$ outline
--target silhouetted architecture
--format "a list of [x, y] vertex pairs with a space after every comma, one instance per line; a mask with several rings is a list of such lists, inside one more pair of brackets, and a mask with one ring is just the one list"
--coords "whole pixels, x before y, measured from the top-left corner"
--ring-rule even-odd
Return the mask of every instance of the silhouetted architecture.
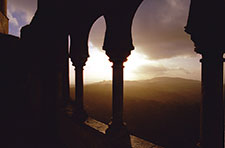
[[69, 33], [71, 40], [70, 52], [69, 54], [72, 62], [75, 67], [75, 101], [73, 104], [74, 108], [73, 109], [73, 117], [74, 119], [79, 121], [79, 120], [83, 122], [88, 117], [86, 111], [84, 110], [83, 97], [83, 68], [89, 56], [88, 49], [88, 43], [89, 33], [93, 24], [99, 17], [103, 15], [103, 7], [102, 7], [104, 2], [103, 0], [89, 1], [85, 1], [79, 0], [76, 6], [73, 3], [73, 1], [70, 1], [69, 6], [69, 10], [68, 8], [67, 12], [72, 20], [69, 25]]
[[224, 30], [225, 23], [222, 18], [225, 18], [225, 1], [221, 0], [213, 1], [214, 2], [201, 0], [199, 1], [192, 0], [191, 3], [189, 16], [188, 21], [186, 28], [186, 32], [191, 35], [191, 38], [195, 45], [195, 51], [202, 55], [201, 64], [202, 62], [202, 92], [201, 115], [201, 125], [200, 142], [201, 148], [210, 148], [214, 147], [219, 148], [224, 148], [224, 115], [223, 92], [223, 57], [225, 46], [225, 28]]
[[[90, 2], [88, 6], [85, 2], [79, 2], [78, 6], [76, 10], [71, 9], [69, 14], [72, 14], [74, 18], [79, 19], [79, 22], [71, 23], [70, 33], [71, 39], [71, 43], [70, 56], [75, 67], [76, 75], [75, 90], [76, 95], [75, 102], [75, 108], [74, 113], [75, 117], [79, 118], [83, 121], [87, 116], [87, 115], [83, 107], [83, 67], [88, 57], [88, 38], [91, 27], [98, 18], [103, 15], [106, 21], [106, 30], [104, 44], [103, 48], [113, 64], [113, 111], [112, 121], [110, 124], [109, 129], [105, 132], [111, 139], [115, 139], [111, 142], [117, 145], [115, 146], [126, 147], [130, 147], [130, 143], [129, 134], [123, 121], [123, 64], [127, 59], [131, 52], [134, 48], [132, 43], [131, 30], [132, 22], [136, 11], [142, 0], [138, 0], [130, 2], [126, 1], [111, 1], [105, 2], [101, 0]], [[120, 138], [126, 139], [124, 143], [118, 142]], [[78, 16], [75, 14], [79, 14]], [[128, 7], [129, 2], [129, 9]]]
[[[114, 140], [111, 142], [118, 145], [113, 146], [115, 147], [117, 146], [122, 147], [131, 147], [129, 141], [129, 133], [123, 120], [123, 68], [124, 68], [123, 64], [127, 59], [134, 47], [132, 42], [131, 29], [133, 18], [135, 14], [137, 9], [142, 1], [143, 0], [136, 0], [134, 1], [122, 1], [124, 2], [113, 1], [111, 5], [107, 9], [104, 15], [106, 22], [106, 30], [104, 44], [103, 48], [106, 52], [107, 56], [109, 56], [109, 60], [113, 63], [113, 76], [112, 80], [113, 86], [112, 94], [113, 98], [112, 105], [112, 121], [109, 127], [106, 132], [107, 135]], [[116, 144], [118, 143], [118, 139], [124, 140], [124, 144]], [[129, 2], [129, 9], [128, 7]], [[120, 3], [120, 5], [117, 4]]]
[[[5, 141], [8, 147], [18, 147], [31, 148], [35, 147], [46, 148], [82, 147], [105, 148], [131, 148], [135, 140], [140, 141], [137, 137], [131, 136], [123, 119], [123, 82], [124, 84], [123, 72], [124, 64], [134, 48], [132, 38], [131, 29], [134, 16], [142, 0], [78, 0], [75, 5], [73, 0], [68, 1], [56, 0], [38, 0], [38, 8], [30, 24], [22, 27], [20, 38], [14, 36], [8, 35], [7, 0], [0, 0], [0, 39], [1, 55], [0, 59], [1, 67], [1, 85], [4, 91], [0, 95], [6, 108], [12, 106], [12, 108], [7, 115], [3, 117]], [[199, 0], [201, 1], [192, 1], [190, 11], [186, 32], [190, 34], [193, 41], [196, 47], [195, 52], [202, 54], [202, 97], [201, 120], [201, 148], [223, 148], [224, 114], [223, 97], [222, 93], [223, 89], [223, 60], [225, 32], [224, 28], [225, 24], [223, 20], [225, 13], [225, 2], [221, 0], [211, 3], [207, 1]], [[112, 69], [112, 119], [108, 126], [88, 117], [84, 107], [84, 97], [83, 69], [89, 56], [88, 49], [88, 45], [89, 33], [92, 26], [100, 16], [104, 17], [106, 24], [106, 29], [103, 47], [109, 59], [113, 64]], [[70, 57], [75, 69], [75, 101], [70, 100], [69, 93], [68, 61]], [[71, 40], [70, 48], [68, 42], [68, 36]], [[15, 137], [11, 137], [10, 133], [14, 133]], [[159, 147], [155, 145], [149, 144], [153, 147]], [[16, 127], [11, 124], [16, 123]], [[63, 19], [59, 19], [62, 15]]]
[[[30, 62], [26, 64], [27, 70], [26, 76], [27, 76], [26, 84], [27, 96], [30, 100], [31, 111], [34, 124], [32, 128], [36, 131], [35, 134], [42, 145], [52, 145], [54, 140], [59, 138], [59, 126], [60, 108], [71, 102], [69, 101], [68, 61], [68, 55], [69, 55], [75, 67], [75, 82], [76, 86], [75, 91], [76, 93], [75, 102], [72, 102], [72, 119], [82, 124], [88, 117], [83, 105], [83, 68], [88, 57], [88, 39], [90, 30], [95, 21], [100, 17], [104, 16], [107, 26], [103, 49], [110, 58], [113, 63], [113, 114], [112, 121], [106, 132], [108, 142], [111, 143], [109, 147], [131, 147], [129, 133], [123, 121], [123, 64], [134, 48], [132, 42], [131, 29], [132, 21], [136, 11], [142, 0], [130, 1], [105, 1], [101, 0], [93, 1], [78, 1], [76, 6], [73, 1], [63, 2], [59, 0], [50, 1], [38, 0], [38, 8], [30, 24], [23, 27], [21, 30], [20, 48], [24, 50], [24, 54], [25, 60]], [[68, 22], [58, 21], [58, 15], [54, 15], [60, 10], [61, 15], [67, 20], [73, 20]], [[70, 53], [68, 53], [68, 36], [70, 36], [71, 42]]]
[[8, 34], [8, 24], [7, 9], [7, 0], [0, 0], [0, 33], [7, 34]]
[[[65, 28], [62, 23], [58, 22], [56, 17], [54, 13], [59, 6], [56, 1], [55, 5], [51, 7], [53, 11], [49, 11], [50, 5], [47, 1], [44, 6], [41, 0], [38, 4], [38, 9], [36, 12], [34, 17], [29, 25], [25, 26], [21, 29], [21, 43], [26, 52], [27, 61], [29, 61], [29, 70], [27, 82], [28, 92], [29, 92], [28, 96], [31, 101], [30, 106], [31, 104], [34, 114], [33, 114], [35, 125], [36, 135], [40, 135], [38, 137], [43, 145], [50, 145], [54, 144], [53, 141], [57, 141], [58, 135], [58, 131], [59, 115], [60, 109], [66, 102], [65, 98], [69, 98], [68, 63], [68, 34]], [[61, 10], [64, 10], [63, 6]]]

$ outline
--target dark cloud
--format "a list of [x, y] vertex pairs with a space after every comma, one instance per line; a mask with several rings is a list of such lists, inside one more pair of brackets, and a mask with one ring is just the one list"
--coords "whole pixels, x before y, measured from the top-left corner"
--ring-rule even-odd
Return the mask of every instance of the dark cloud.
[[145, 0], [141, 6], [138, 10], [134, 20], [133, 29], [133, 36], [135, 45], [141, 49], [137, 49], [144, 53], [148, 55], [151, 59], [155, 59], [170, 58], [175, 56], [184, 55], [194, 55], [193, 49], [193, 45], [189, 38], [189, 36], [185, 34], [184, 30], [184, 26], [185, 26], [188, 13], [189, 5], [189, 0], [156, 0], [148, 1], [150, 0]]
[[29, 13], [33, 13], [37, 8], [37, 0], [8, 0], [8, 6], [14, 7], [13, 8], [21, 11], [25, 11]]
[[[160, 59], [169, 58], [182, 55], [189, 56], [194, 56], [195, 54], [193, 51], [193, 44], [190, 40], [188, 35], [186, 35], [184, 31], [184, 27], [186, 24], [190, 0], [144, 0], [144, 1], [139, 8], [136, 14], [133, 25], [133, 29], [132, 29], [134, 44], [139, 52], [146, 54], [149, 58], [154, 59]], [[37, 6], [37, 0], [8, 0], [9, 8], [11, 12], [26, 12], [26, 20], [30, 20], [32, 16], [33, 16]], [[105, 26], [105, 22], [102, 16], [94, 25], [91, 32], [90, 37], [91, 42], [100, 49], [102, 48], [104, 38]]]
[[[190, 0], [145, 0], [141, 5], [138, 10], [134, 19], [132, 32], [133, 34], [134, 45], [136, 46], [138, 51], [145, 54], [152, 59], [158, 59], [169, 58], [182, 55], [189, 56], [194, 56], [195, 54], [193, 51], [193, 44], [190, 40], [188, 35], [184, 32], [184, 28], [187, 19]], [[103, 37], [104, 37], [104, 23], [96, 23], [96, 26], [92, 29], [91, 38], [90, 38], [94, 45], [95, 45], [101, 49]], [[103, 17], [98, 21], [104, 22]]]

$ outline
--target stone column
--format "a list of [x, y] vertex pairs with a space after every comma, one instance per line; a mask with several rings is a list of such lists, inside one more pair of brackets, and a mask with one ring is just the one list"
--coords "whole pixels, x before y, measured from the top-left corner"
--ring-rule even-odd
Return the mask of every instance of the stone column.
[[0, 0], [0, 10], [6, 17], [7, 15], [7, 0]]
[[[131, 52], [134, 48], [132, 38], [132, 27], [133, 19], [135, 15], [136, 11], [140, 4], [141, 4], [142, 0], [124, 0], [122, 1], [116, 0], [110, 2], [106, 8], [104, 15], [105, 20], [106, 24], [106, 29], [104, 41], [103, 50], [105, 50], [107, 55], [113, 63], [113, 94], [112, 93], [113, 98], [112, 105], [113, 103], [112, 110], [112, 121], [109, 125], [109, 127], [106, 131], [106, 134], [109, 138], [112, 147], [117, 147], [130, 148], [131, 146], [129, 133], [123, 121], [123, 64], [127, 59]], [[120, 2], [120, 5], [117, 3]]]
[[112, 65], [113, 71], [113, 89], [112, 87], [113, 95], [112, 93], [113, 97], [112, 104], [113, 110], [112, 115], [113, 113], [112, 123], [119, 126], [123, 125], [123, 70], [124, 66], [123, 65], [123, 61], [116, 61], [114, 62], [113, 63], [113, 67]]
[[84, 110], [83, 93], [83, 67], [84, 67], [87, 60], [87, 57], [80, 57], [79, 59], [71, 58], [73, 63], [73, 66], [75, 66], [75, 100], [73, 106], [73, 116], [74, 120], [81, 122], [85, 121], [87, 117], [87, 114], [85, 110]]
[[201, 127], [200, 135], [201, 139], [200, 140], [201, 148], [213, 148], [211, 147], [220, 148], [224, 148], [224, 115], [223, 94], [223, 53], [214, 51], [214, 52], [207, 53], [203, 53], [201, 62], [202, 64], [202, 90], [201, 111], [201, 118], [200, 129]]
[[129, 133], [123, 120], [123, 100], [124, 102], [123, 93], [123, 86], [124, 82], [123, 75], [123, 68], [124, 68], [123, 64], [126, 60], [127, 62], [127, 58], [130, 54], [130, 51], [124, 51], [126, 52], [117, 53], [116, 56], [109, 52], [107, 52], [107, 54], [110, 58], [110, 61], [113, 62], [113, 67], [112, 65], [113, 71], [113, 76], [112, 81], [113, 85], [112, 89], [113, 94], [112, 95], [112, 120], [110, 124], [109, 122], [109, 127], [106, 131], [106, 134], [109, 138], [114, 147], [121, 147], [126, 148], [131, 147]]
[[66, 58], [66, 62], [65, 65], [66, 63], [65, 67], [64, 72], [63, 78], [64, 76], [64, 95], [62, 96], [66, 97], [64, 99], [64, 105], [68, 105], [70, 101], [70, 94], [69, 79], [69, 58]]
[[8, 32], [9, 24], [8, 26], [9, 20], [7, 16], [7, 0], [0, 0], [0, 33], [7, 34], [8, 34]]

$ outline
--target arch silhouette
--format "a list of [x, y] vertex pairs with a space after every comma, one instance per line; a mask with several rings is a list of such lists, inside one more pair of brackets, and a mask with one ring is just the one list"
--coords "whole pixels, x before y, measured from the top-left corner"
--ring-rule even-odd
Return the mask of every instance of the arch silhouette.
[[[28, 56], [36, 65], [32, 67], [30, 85], [35, 86], [31, 89], [37, 90], [37, 94], [41, 94], [40, 99], [42, 102], [39, 106], [41, 114], [40, 125], [41, 133], [49, 132], [49, 134], [54, 133], [57, 135], [57, 118], [59, 111], [59, 104], [62, 102], [66, 103], [65, 99], [68, 93], [68, 80], [64, 79], [68, 77], [68, 53], [67, 49], [68, 45], [68, 35], [70, 35], [71, 41], [70, 51], [69, 55], [75, 67], [76, 76], [75, 77], [75, 96], [75, 100], [72, 104], [72, 118], [79, 122], [84, 122], [87, 118], [87, 114], [84, 108], [83, 97], [83, 68], [89, 56], [88, 49], [88, 44], [90, 32], [93, 24], [103, 15], [106, 23], [106, 28], [103, 48], [113, 63], [113, 115], [112, 122], [106, 132], [109, 137], [119, 134], [123, 132], [126, 140], [121, 142], [124, 144], [111, 141], [113, 145], [121, 145], [116, 147], [130, 147], [129, 133], [123, 121], [123, 64], [134, 48], [133, 46], [131, 32], [132, 21], [135, 13], [142, 0], [128, 1], [130, 0], [122, 1], [118, 0], [112, 1], [97, 0], [93, 1], [89, 0], [84, 1], [80, 0], [74, 6], [72, 0], [65, 4], [65, 2], [58, 0], [55, 1], [51, 0], [47, 2], [40, 0], [38, 4], [38, 9], [36, 14], [30, 25], [27, 26], [22, 29], [22, 36], [21, 40], [28, 52], [32, 46], [33, 47]], [[66, 22], [58, 19], [59, 15], [55, 15], [59, 12], [63, 14], [64, 18], [70, 20]], [[36, 52], [39, 54], [35, 54], [32, 58], [32, 52]], [[41, 83], [41, 85], [36, 84], [34, 82]], [[51, 11], [48, 10], [52, 7]], [[53, 65], [55, 67], [49, 67]]]
[[[71, 40], [71, 45], [70, 54], [69, 52], [71, 58], [82, 57], [86, 58], [90, 56], [89, 55], [88, 49], [89, 49], [88, 45], [90, 32], [92, 28], [95, 23], [95, 22], [103, 15], [99, 14], [88, 22], [87, 26], [83, 27], [74, 28], [74, 30], [72, 25], [71, 30], [69, 33]], [[83, 26], [83, 23], [82, 24]]]

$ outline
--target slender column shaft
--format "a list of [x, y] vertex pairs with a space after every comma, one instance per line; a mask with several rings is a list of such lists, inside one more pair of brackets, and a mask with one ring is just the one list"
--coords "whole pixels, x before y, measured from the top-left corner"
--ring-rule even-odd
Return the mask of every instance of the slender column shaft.
[[63, 97], [64, 95], [64, 105], [67, 105], [70, 101], [70, 91], [69, 87], [70, 89], [69, 82], [69, 59], [67, 58], [65, 62], [65, 67], [63, 75], [64, 79], [64, 88], [63, 86], [64, 91], [62, 92], [64, 92]]
[[117, 147], [130, 148], [131, 146], [130, 138], [129, 134], [130, 134], [126, 127], [126, 125], [123, 121], [123, 86], [124, 82], [123, 75], [123, 68], [124, 68], [123, 64], [126, 60], [126, 57], [128, 57], [130, 53], [130, 52], [126, 53], [121, 57], [111, 58], [112, 63], [113, 61], [113, 67], [112, 65], [113, 71], [113, 78], [112, 95], [112, 121], [109, 125], [109, 127], [106, 131], [106, 135], [108, 136], [109, 140], [112, 145], [112, 147]]
[[86, 59], [84, 60], [79, 61], [81, 62], [74, 62], [75, 68], [75, 100], [73, 110], [73, 114], [74, 120], [79, 121], [77, 122], [82, 122], [86, 120], [88, 116], [84, 108], [83, 95], [83, 87], [84, 89], [83, 84], [84, 86], [83, 81], [83, 68], [85, 64], [86, 60]]
[[223, 94], [223, 55], [222, 53], [220, 54], [214, 54], [216, 55], [208, 54], [203, 54], [202, 65], [202, 94], [201, 115], [201, 134], [200, 132], [201, 138], [201, 148], [213, 148], [211, 147], [220, 148], [224, 148], [224, 115]]
[[75, 71], [75, 107], [80, 110], [84, 110], [83, 103], [83, 66], [76, 66]]
[[113, 111], [113, 118], [112, 120], [113, 124], [123, 124], [123, 62], [115, 63], [114, 61], [113, 66], [113, 107], [112, 105]]
[[[84, 67], [88, 57], [88, 53], [86, 50], [88, 49], [78, 48], [73, 48], [73, 51], [71, 48], [70, 53], [71, 60], [73, 64], [73, 65], [75, 68], [75, 99], [73, 107], [73, 115], [72, 115], [75, 121], [82, 122], [86, 120], [88, 116], [84, 108], [83, 95], [84, 86], [83, 79], [83, 67]], [[71, 45], [72, 47], [72, 43], [71, 41]]]

